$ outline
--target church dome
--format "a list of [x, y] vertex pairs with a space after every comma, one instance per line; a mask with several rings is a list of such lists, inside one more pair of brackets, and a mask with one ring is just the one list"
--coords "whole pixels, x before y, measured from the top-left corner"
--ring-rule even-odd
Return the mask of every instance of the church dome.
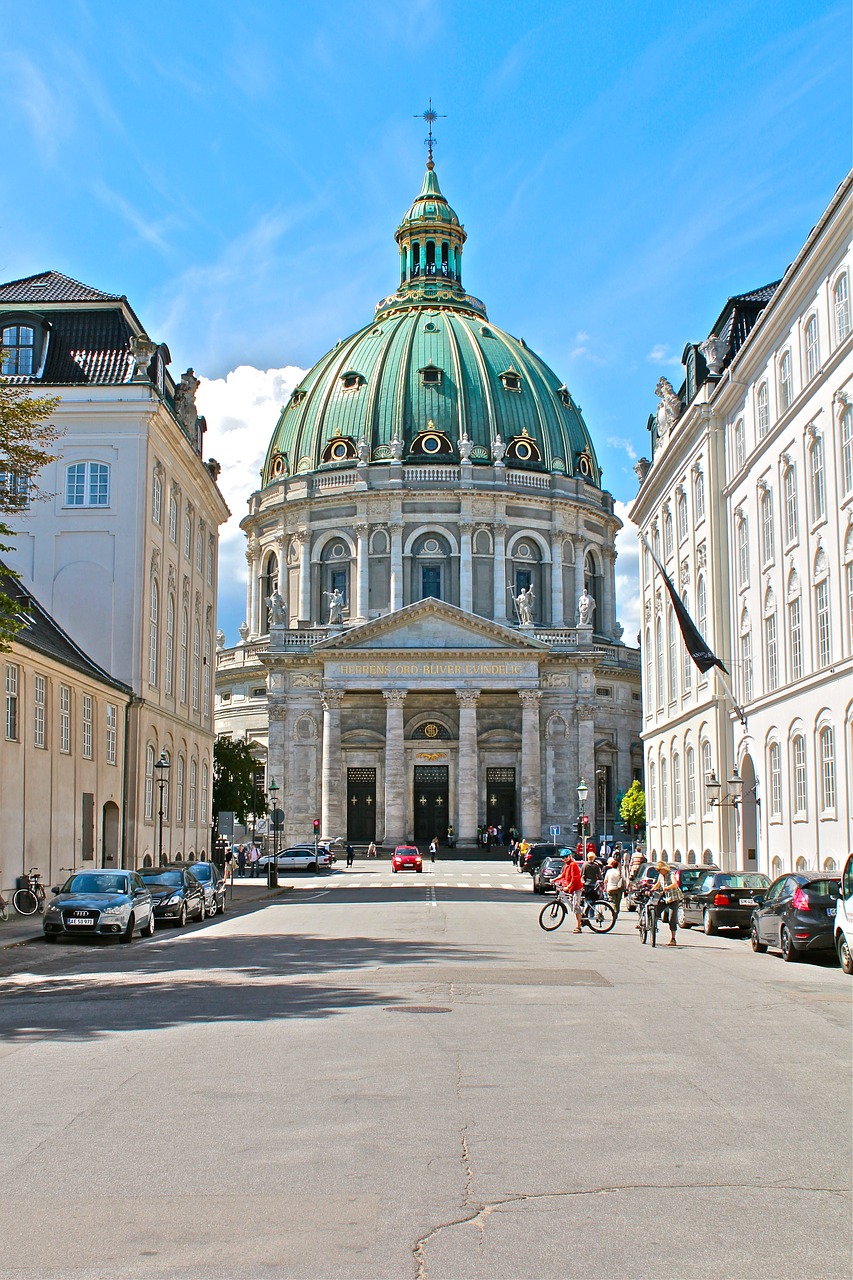
[[586, 484], [600, 486], [600, 472], [586, 424], [564, 383], [524, 342], [489, 322], [484, 305], [462, 288], [461, 261], [466, 232], [442, 193], [431, 159], [420, 192], [394, 233], [400, 250], [400, 285], [396, 292], [380, 301], [372, 322], [338, 344], [307, 373], [282, 411], [265, 460], [263, 486], [286, 477], [360, 461], [387, 465], [394, 461], [459, 463], [466, 457], [474, 467], [503, 459], [509, 467], [582, 477]]

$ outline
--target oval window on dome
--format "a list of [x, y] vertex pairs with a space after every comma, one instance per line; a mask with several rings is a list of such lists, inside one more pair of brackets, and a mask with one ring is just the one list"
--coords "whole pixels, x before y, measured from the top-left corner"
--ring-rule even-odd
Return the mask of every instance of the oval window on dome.
[[514, 437], [510, 442], [506, 451], [507, 458], [523, 463], [533, 463], [541, 461], [541, 452], [535, 441], [529, 435], [525, 427], [520, 436]]
[[419, 433], [412, 442], [411, 454], [431, 457], [436, 457], [453, 453], [451, 443], [445, 434], [434, 429], [432, 421], [430, 421], [427, 430]]
[[352, 439], [345, 437], [339, 437], [330, 441], [323, 450], [321, 461], [325, 463], [338, 463], [355, 459], [357, 455], [356, 447]]
[[436, 435], [425, 435], [422, 440], [422, 446], [425, 453], [436, 453], [441, 451], [441, 439]]

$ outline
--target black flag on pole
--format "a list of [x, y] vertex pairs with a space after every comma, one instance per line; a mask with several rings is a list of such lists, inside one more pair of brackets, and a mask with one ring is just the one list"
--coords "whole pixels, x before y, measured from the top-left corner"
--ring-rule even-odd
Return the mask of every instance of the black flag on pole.
[[716, 666], [728, 675], [727, 669], [721, 660], [716, 657], [692, 620], [684, 604], [660, 561], [641, 532], [638, 537], [648, 552], [662, 577], [672, 603], [685, 645], [691, 658], [700, 671], [704, 673]]

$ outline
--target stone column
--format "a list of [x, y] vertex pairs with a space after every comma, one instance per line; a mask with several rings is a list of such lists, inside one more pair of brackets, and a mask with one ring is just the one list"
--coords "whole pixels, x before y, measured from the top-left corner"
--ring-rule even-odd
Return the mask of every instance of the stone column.
[[255, 555], [250, 543], [245, 553], [247, 568], [246, 611], [245, 619], [248, 629], [248, 635], [253, 634], [253, 628], [255, 585], [257, 576]]
[[477, 703], [480, 695], [478, 691], [456, 691], [459, 708], [458, 792], [458, 819], [457, 834], [460, 841], [475, 842], [478, 819], [479, 782], [477, 728]]
[[615, 556], [613, 552], [605, 549], [602, 553], [603, 568], [602, 587], [602, 618], [597, 620], [592, 618], [597, 630], [607, 635], [612, 635], [615, 627], [614, 576]]
[[541, 695], [540, 690], [524, 690], [518, 695], [522, 703], [521, 791], [521, 827], [523, 835], [530, 840], [538, 840], [541, 835], [541, 760], [539, 710]]
[[323, 690], [320, 695], [323, 708], [322, 769], [321, 782], [321, 837], [335, 838], [346, 834], [342, 812], [342, 773], [340, 708], [344, 692], [337, 690]]
[[551, 625], [555, 628], [561, 628], [565, 625], [564, 612], [563, 588], [562, 535], [554, 534], [551, 539]]
[[507, 590], [505, 556], [505, 525], [501, 525], [496, 522], [493, 529], [494, 547], [493, 592], [494, 597], [493, 606], [493, 616], [495, 621], [501, 623], [507, 623]]
[[473, 525], [469, 523], [463, 523], [459, 525], [460, 535], [460, 607], [467, 612], [473, 612], [472, 540]]
[[575, 784], [577, 787], [582, 777], [589, 788], [585, 812], [590, 817], [589, 834], [594, 837], [596, 833], [596, 791], [595, 760], [595, 711], [593, 706], [579, 703], [576, 709], [576, 716], [578, 739], [578, 766], [579, 776]]
[[402, 540], [403, 528], [402, 524], [391, 524], [390, 582], [390, 606], [391, 612], [397, 611], [403, 607], [404, 594], [403, 589], [403, 553]]
[[285, 696], [268, 694], [268, 717], [269, 721], [266, 775], [267, 788], [273, 779], [279, 787], [278, 796], [278, 805], [284, 810], [287, 819], [287, 763], [285, 722], [287, 710]]
[[395, 845], [404, 842], [406, 835], [406, 807], [407, 785], [404, 745], [404, 732], [403, 709], [407, 690], [389, 690], [382, 693], [386, 703], [385, 788], [384, 840], [385, 848], [392, 851]]
[[361, 522], [355, 525], [357, 537], [356, 570], [356, 621], [367, 621], [369, 614], [369, 607], [368, 603], [369, 567], [368, 547], [369, 527], [367, 523]]
[[310, 533], [306, 530], [301, 530], [295, 537], [300, 549], [299, 576], [299, 622], [307, 626], [311, 621], [311, 562], [310, 558], [311, 544]]
[[584, 564], [585, 542], [581, 537], [574, 537], [575, 554], [574, 577], [574, 598], [571, 609], [571, 624], [576, 625], [577, 602], [584, 590]]

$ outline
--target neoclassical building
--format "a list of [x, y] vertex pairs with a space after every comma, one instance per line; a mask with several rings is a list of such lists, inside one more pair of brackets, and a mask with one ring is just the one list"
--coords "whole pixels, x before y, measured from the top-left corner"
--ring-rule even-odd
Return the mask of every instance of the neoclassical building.
[[728, 300], [706, 340], [684, 349], [685, 380], [677, 393], [659, 383], [659, 411], [651, 418], [653, 462], [638, 464], [641, 487], [631, 515], [658, 554], [713, 651], [728, 667], [740, 717], [714, 671], [702, 677], [687, 657], [662, 581], [649, 556], [642, 557], [644, 713], [649, 848], [688, 861], [719, 860], [722, 867], [756, 868], [773, 876], [792, 869], [839, 870], [853, 845], [853, 318], [851, 310], [853, 174], [848, 174], [781, 280]]
[[617, 796], [641, 770], [639, 654], [622, 643], [614, 599], [615, 534], [620, 527], [583, 418], [567, 387], [524, 342], [491, 324], [484, 305], [462, 287], [462, 253], [467, 234], [442, 193], [430, 158], [421, 191], [398, 226], [400, 286], [378, 304], [371, 322], [324, 355], [294, 390], [272, 435], [261, 478], [242, 525], [247, 537], [247, 614], [238, 646], [218, 651], [216, 732], [247, 737], [283, 796], [286, 840], [304, 839], [319, 816], [324, 834], [363, 840], [443, 837], [451, 825], [462, 842], [474, 839], [478, 823], [517, 825], [530, 835], [576, 829], [579, 779], [589, 784], [588, 811], [598, 831], [613, 824]]

